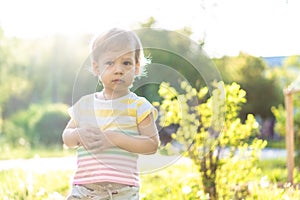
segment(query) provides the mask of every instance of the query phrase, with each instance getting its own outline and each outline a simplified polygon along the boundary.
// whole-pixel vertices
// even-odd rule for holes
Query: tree
[[[47,146],[48,147],[62,147],[61,133],[64,128],[69,120],[69,117],[66,111],[68,107],[67,105],[59,103],[60,104],[31,104],[27,109],[18,111],[8,118],[5,123],[5,135],[6,133],[5,142],[6,144],[10,144],[13,148],[17,146],[19,148],[23,146],[32,148],[33,147]]]
[[[20,41],[16,39],[9,39],[5,37],[2,29],[0,29],[0,76],[1,74],[0,81],[0,89],[1,93],[0,100],[0,133],[3,133],[4,128],[3,127],[3,122],[5,118],[4,114],[6,110],[6,106],[8,102],[13,96],[24,95],[28,89],[29,89],[30,85],[26,79],[22,76],[23,66],[21,63],[23,62],[22,57],[22,53],[18,58],[18,53],[21,52],[17,50],[20,46]]]
[[[163,148],[171,153],[180,152],[185,156],[189,156],[198,167],[199,177],[202,183],[199,187],[203,187],[205,192],[209,194],[212,200],[219,199],[223,199],[242,198],[246,196],[247,190],[247,182],[255,179],[259,170],[257,166],[259,151],[267,144],[264,141],[256,138],[258,131],[258,124],[253,115],[248,114],[244,124],[238,117],[242,104],[246,103],[246,92],[240,88],[238,84],[234,83],[225,86],[225,91],[222,91],[222,83],[216,84],[216,89],[212,91],[212,96],[207,99],[208,92],[208,88],[204,87],[198,91],[187,83],[182,81],[181,87],[185,92],[180,94],[172,87],[167,83],[162,83],[159,90],[159,95],[164,99],[159,107],[161,115],[160,122],[160,126],[167,126],[177,124],[178,128],[171,137],[176,141],[176,146],[172,146],[170,142]],[[227,155],[223,155],[225,149],[229,149]]]
[[[282,67],[275,68],[269,70],[269,75],[274,77],[278,79],[280,83],[280,87],[283,89],[288,87],[299,75],[300,67],[300,56],[293,55],[285,59]],[[276,121],[275,130],[279,135],[284,136],[285,136],[286,132],[286,111],[284,107],[283,103],[281,103],[271,108],[273,114],[274,114]],[[300,96],[297,92],[293,97],[294,113],[294,123],[295,139],[294,137],[295,143],[295,150],[299,152],[300,151],[300,147],[299,143],[300,139]],[[298,165],[300,164],[300,154],[298,153],[295,160]]]
[[[88,36],[72,37],[68,37],[64,35],[55,35],[49,38],[36,39],[32,41],[28,42],[28,51],[27,56],[29,61],[27,69],[27,77],[32,83],[33,87],[31,91],[31,99],[27,100],[36,103],[43,103],[48,102],[54,103],[61,102],[70,104],[72,99],[73,85],[75,81],[76,75],[81,67],[87,67],[82,65],[89,55],[88,48]],[[88,72],[85,68],[83,72]],[[92,75],[86,78],[89,79]],[[80,83],[84,85],[84,82]],[[81,86],[85,88],[85,85]]]
[[[191,28],[185,27],[179,30],[172,31],[157,29],[151,27],[155,21],[151,17],[147,26],[141,23],[141,28],[136,31],[142,42],[146,56],[151,57],[151,64],[147,66],[147,72],[150,78],[154,77],[158,80],[166,80],[166,77],[178,82],[184,80],[188,80],[194,87],[199,88],[204,82],[199,73],[191,61],[197,60],[197,63],[201,63],[204,59],[200,61],[199,54],[202,45],[190,39],[192,32]],[[147,97],[151,101],[158,101],[160,99],[157,93],[159,85],[155,84],[150,85],[148,84],[136,91],[138,94]],[[171,72],[176,72],[179,77],[173,77]],[[163,71],[163,69],[169,68],[170,70]],[[181,80],[176,79],[181,76]],[[161,71],[156,69],[160,67]],[[142,28],[149,26],[149,28]],[[160,83],[162,81],[156,81]],[[139,84],[138,82],[134,84]]]
[[[247,114],[251,113],[257,116],[261,116],[264,120],[269,117],[273,117],[271,110],[271,107],[278,104],[283,102],[283,98],[282,91],[278,82],[276,78],[268,75],[268,71],[269,69],[265,62],[260,58],[249,55],[244,53],[240,53],[237,57],[231,57],[225,56],[220,59],[215,59],[215,62],[222,75],[223,79],[225,83],[229,83],[236,82],[241,85],[241,88],[245,90],[247,94],[247,104],[243,105],[241,112],[242,119],[246,118]]]
[[[146,22],[143,22],[139,23],[139,27],[142,28],[152,28],[156,23],[156,22],[155,18],[151,16],[151,17],[146,20]]]
[[[268,70],[268,76],[273,77],[273,78],[278,80],[281,89],[287,88],[299,75],[300,67],[300,56],[298,56],[294,55],[286,58],[283,63],[283,66],[279,66]],[[285,109],[283,103],[279,103],[281,104],[275,105],[271,108],[271,110],[276,119],[275,131],[281,136],[284,136],[286,131],[285,130],[285,124],[286,114]],[[297,93],[293,97],[293,104],[296,109],[294,111],[294,115],[295,133],[299,132],[300,128],[299,118],[300,98],[300,97]],[[296,145],[296,147],[298,146],[300,145]]]

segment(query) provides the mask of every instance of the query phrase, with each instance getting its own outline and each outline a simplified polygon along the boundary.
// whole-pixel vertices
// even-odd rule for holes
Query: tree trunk
[[[217,167],[215,166],[216,164],[215,160],[214,162],[213,152],[211,151],[203,157],[200,162],[201,162],[201,167],[200,172],[202,175],[202,183],[204,188],[204,192],[209,194],[211,200],[217,200],[216,178],[216,171]]]

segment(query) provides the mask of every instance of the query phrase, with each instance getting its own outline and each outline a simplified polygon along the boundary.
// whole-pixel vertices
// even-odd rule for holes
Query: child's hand
[[[88,151],[94,154],[100,153],[101,152],[106,149],[111,147],[114,146],[110,141],[108,138],[99,128],[88,127],[86,128],[79,128],[77,129],[78,139],[79,140],[81,145]]]

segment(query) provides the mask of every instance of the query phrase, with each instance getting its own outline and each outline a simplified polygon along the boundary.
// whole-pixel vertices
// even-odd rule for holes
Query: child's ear
[[[135,75],[139,75],[140,67],[140,63],[138,63],[140,62],[136,63],[135,68]]]
[[[97,62],[93,61],[93,70],[94,74],[98,76],[100,71],[99,68],[99,66]]]

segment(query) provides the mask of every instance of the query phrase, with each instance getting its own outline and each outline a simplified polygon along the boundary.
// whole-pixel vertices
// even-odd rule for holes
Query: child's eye
[[[104,65],[109,66],[111,66],[115,63],[112,61],[108,61],[104,63],[106,64]]]
[[[132,65],[132,62],[130,61],[125,61],[123,64],[127,66]]]

